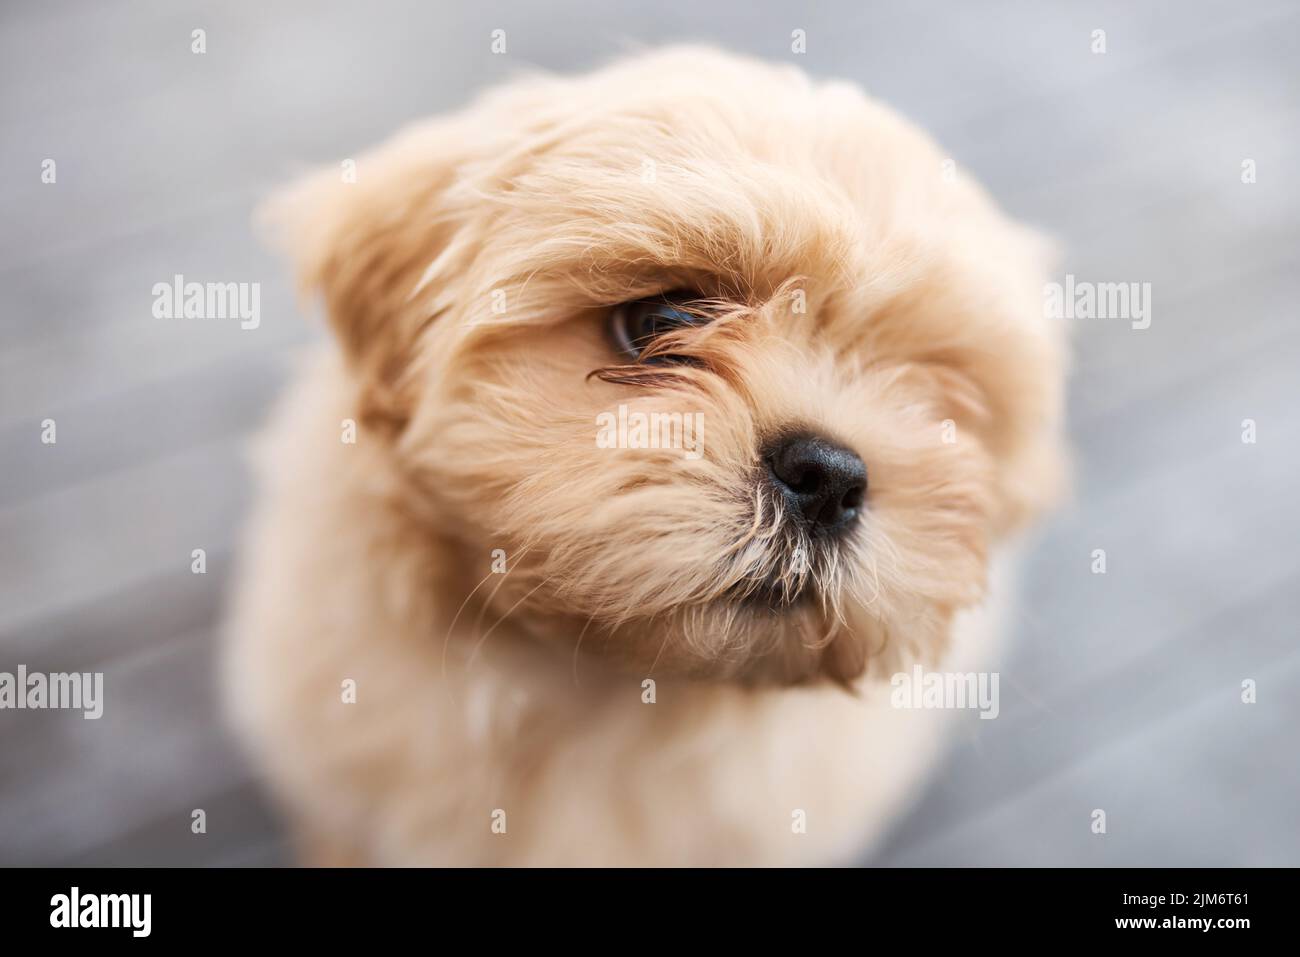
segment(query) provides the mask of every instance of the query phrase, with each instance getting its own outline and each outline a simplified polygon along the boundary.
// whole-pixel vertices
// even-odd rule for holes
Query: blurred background
[[[1152,325],[1141,331],[1122,320],[1076,320],[1070,425],[1077,456],[1077,498],[1042,531],[1028,562],[1014,645],[1001,663],[1001,717],[958,719],[950,754],[868,865],[1300,865],[1300,515],[1294,489],[1300,456],[1299,16],[1292,2],[1000,3],[600,3],[245,2],[6,2],[0,23],[0,671],[104,671],[108,706],[98,722],[74,712],[0,711],[0,864],[271,864],[291,861],[283,829],[220,723],[213,685],[214,648],[237,528],[251,498],[242,450],[284,382],[293,351],[322,333],[296,311],[285,268],[256,243],[249,221],[257,199],[301,170],[354,155],[408,120],[459,105],[477,90],[525,68],[584,69],[627,49],[692,38],[798,65],[815,75],[852,78],[927,129],[1013,213],[1061,238],[1065,272],[1082,281],[1151,283]],[[152,286],[179,273],[196,281],[261,282],[261,325],[154,319]],[[42,420],[57,421],[57,445],[41,444]],[[207,834],[191,834],[192,809],[207,811]],[[190,573],[194,548],[207,550],[207,574]],[[1092,809],[1106,810],[1107,834],[1091,833]],[[489,52],[495,29],[506,31],[507,54]],[[791,53],[792,30],[806,31],[806,54]],[[206,30],[206,53],[191,52],[195,29]],[[1242,703],[1244,680],[1256,682],[1257,703]],[[44,160],[56,160],[56,182],[41,182]],[[1106,574],[1093,574],[1095,549],[1106,550]],[[1241,440],[1249,418],[1258,441]]]

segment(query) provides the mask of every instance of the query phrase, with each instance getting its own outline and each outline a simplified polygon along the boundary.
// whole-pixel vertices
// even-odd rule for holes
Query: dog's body
[[[228,647],[226,689],[236,717],[316,861],[411,864],[767,864],[850,861],[881,831],[935,754],[944,712],[891,709],[888,676],[910,664],[974,671],[1000,634],[994,610],[1005,593],[992,573],[1013,532],[1053,498],[1059,475],[1060,345],[1040,317],[1038,247],[963,181],[947,183],[939,153],[899,120],[853,92],[701,50],[632,60],[588,81],[535,81],[395,141],[359,165],[356,184],[319,177],[288,199],[279,214],[307,286],[322,289],[343,350],[314,358],[263,441],[264,498],[251,530]],[[665,449],[605,449],[595,441],[597,415],[625,403],[644,410],[700,410],[709,424],[699,462]],[[687,285],[710,305],[671,313],[675,325],[637,339],[621,365],[595,319]],[[835,456],[821,483],[866,464],[830,502],[781,477],[781,454],[812,441]],[[787,123],[793,144],[755,124]],[[701,75],[694,84],[673,76],[688,64]]]

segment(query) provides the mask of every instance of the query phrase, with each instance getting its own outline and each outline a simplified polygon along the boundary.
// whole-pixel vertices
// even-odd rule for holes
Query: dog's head
[[[813,83],[800,73],[695,48],[642,56],[578,79],[535,78],[502,88],[461,113],[412,128],[357,162],[354,178],[333,169],[308,181],[273,206],[306,287],[320,290],[360,390],[363,428],[393,451],[416,496],[471,566],[489,576],[494,549],[503,549],[509,572],[479,592],[543,637],[663,671],[722,677],[855,678],[873,661],[940,650],[954,611],[981,601],[990,545],[1047,503],[1058,486],[1062,348],[1041,312],[1044,243],[1006,219],[922,134],[848,85]]]

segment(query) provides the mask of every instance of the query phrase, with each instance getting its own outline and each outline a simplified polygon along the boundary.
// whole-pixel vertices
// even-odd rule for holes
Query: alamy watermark
[[[51,913],[49,920],[51,928],[116,928],[129,929],[136,938],[148,937],[151,932],[151,893],[98,894],[82,892],[78,886],[72,886],[68,894],[56,894],[50,898]]]
[[[681,449],[686,459],[697,460],[703,456],[704,428],[704,414],[700,412],[652,412],[630,411],[625,404],[620,404],[616,412],[604,411],[596,416],[597,433],[596,444],[599,449]]]
[[[256,282],[186,282],[182,274],[175,274],[171,282],[159,282],[154,284],[151,291],[154,298],[152,312],[156,319],[240,319],[240,328],[246,330],[257,329],[260,324],[260,283]]]
[[[1044,316],[1050,319],[1118,319],[1129,320],[1133,329],[1144,330],[1151,325],[1151,282],[1103,282],[1077,281],[1073,274],[1066,274],[1064,283],[1050,282],[1044,285]]]
[[[0,709],[29,709],[82,710],[84,719],[99,719],[103,712],[103,673],[53,673],[29,672],[25,665],[18,665],[16,673],[0,672]]]
[[[891,706],[898,709],[967,709],[978,710],[980,719],[996,719],[1000,711],[999,698],[999,673],[979,672],[925,672],[920,665],[915,665],[911,672],[897,672],[891,678]]]

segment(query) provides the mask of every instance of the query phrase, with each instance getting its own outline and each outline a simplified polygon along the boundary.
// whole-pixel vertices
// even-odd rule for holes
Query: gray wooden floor
[[[1300,513],[1293,489],[1300,459],[1300,269],[1299,21],[1293,3],[929,3],[707,4],[683,0],[633,7],[585,0],[468,4],[99,2],[5,4],[0,15],[0,563],[0,670],[103,670],[114,697],[100,722],[71,713],[0,711],[0,863],[274,863],[288,859],[281,830],[217,720],[212,681],[213,644],[236,525],[250,498],[239,450],[283,381],[290,351],[316,334],[296,315],[283,268],[255,244],[248,223],[256,198],[303,166],[354,154],[405,120],[459,104],[471,91],[523,67],[582,68],[627,47],[693,37],[800,63],[816,74],[852,77],[926,126],[1015,213],[1056,233],[1067,248],[1063,270],[1085,280],[1151,282],[1154,320],[1145,331],[1114,321],[1077,321],[1071,424],[1078,457],[1078,498],[1044,532],[1028,568],[1015,645],[1002,664],[1001,718],[960,722],[951,755],[872,864],[1300,864],[1300,644]],[[175,275],[262,283],[262,328],[154,320],[150,287]],[[506,29],[509,55],[488,55],[489,32]],[[190,574],[190,551],[202,547],[210,558],[206,576]],[[190,834],[191,809],[207,810],[208,834]],[[789,54],[794,28],[807,30],[808,54]],[[56,419],[58,444],[40,444],[40,422]],[[1089,832],[1092,809],[1107,811],[1107,835]],[[192,29],[207,30],[207,53],[190,53]],[[1106,549],[1108,574],[1091,574],[1092,551]],[[1258,703],[1241,703],[1242,680],[1257,681]],[[1106,30],[1107,53],[1090,53],[1092,30]],[[57,161],[57,183],[41,184],[43,159]],[[1257,422],[1258,442],[1241,443],[1242,419]],[[1242,160],[1256,161],[1258,182],[1241,183]]]

